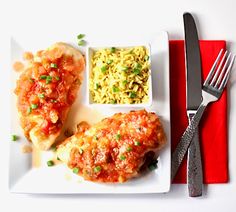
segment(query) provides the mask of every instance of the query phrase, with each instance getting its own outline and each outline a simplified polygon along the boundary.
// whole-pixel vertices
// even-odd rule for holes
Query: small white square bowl
[[[87,79],[87,101],[88,105],[93,106],[98,106],[113,107],[117,108],[118,107],[133,107],[131,108],[138,107],[150,107],[152,104],[153,97],[152,94],[152,85],[151,66],[151,49],[149,44],[140,44],[142,45],[137,45],[133,46],[125,45],[115,46],[117,45],[109,46],[89,46],[87,49],[86,54],[87,62],[86,60],[87,66],[86,64],[86,69],[87,75],[86,73]],[[93,53],[101,49],[105,49],[114,47],[119,49],[122,48],[124,49],[129,48],[133,48],[138,46],[144,46],[148,51],[150,67],[149,72],[149,78],[148,82],[149,84],[149,88],[148,93],[149,101],[145,103],[133,104],[103,104],[94,102],[89,88],[90,82],[90,78],[92,71],[92,64],[91,64]]]

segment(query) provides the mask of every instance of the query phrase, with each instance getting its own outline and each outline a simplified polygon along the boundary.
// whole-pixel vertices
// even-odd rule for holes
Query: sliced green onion
[[[135,75],[139,75],[141,71],[140,69],[136,68],[133,70],[133,72]]]
[[[141,69],[142,67],[143,66],[138,63],[136,63],[135,66],[135,68]]]
[[[28,107],[27,112],[27,114],[30,114],[32,112],[32,108],[30,107]]]
[[[111,53],[115,53],[116,49],[115,47],[111,47]]]
[[[129,82],[126,80],[125,80],[121,83],[124,85],[125,85]]]
[[[77,37],[78,41],[79,40],[85,37],[85,34],[79,34]]]
[[[47,76],[46,79],[46,84],[47,84],[51,83],[52,79],[52,77],[51,76]]]
[[[116,104],[118,102],[116,100],[112,100],[111,99],[110,104]]]
[[[56,146],[52,146],[51,149],[53,152],[56,152],[57,149]]]
[[[132,147],[127,147],[126,150],[127,152],[131,152],[132,151]]]
[[[114,91],[115,93],[120,91],[118,87],[114,86],[112,88],[113,93]]]
[[[130,68],[125,66],[126,67],[124,67],[122,66],[118,69],[121,71],[126,71]]]
[[[116,136],[116,140],[120,140],[121,139],[121,135],[120,134],[116,134],[115,138]]]
[[[134,145],[136,146],[140,146],[141,144],[139,141],[135,140]]]
[[[158,161],[155,161],[149,165],[148,168],[151,172],[152,171],[156,169],[157,167],[157,165]]]
[[[129,97],[131,98],[135,98],[137,96],[136,93],[137,92],[132,92],[134,91],[130,92]]]
[[[51,63],[50,66],[52,68],[58,68],[57,64],[53,63]]]
[[[73,169],[73,173],[78,174],[80,169],[76,167],[74,168]]]
[[[57,160],[61,161],[60,160],[60,159],[57,155]]]
[[[47,75],[42,75],[41,74],[40,79],[46,79],[47,77]]]
[[[105,74],[107,69],[107,66],[102,66],[101,69],[102,73]]]
[[[123,155],[120,155],[119,159],[120,157],[120,161],[121,159],[122,161],[126,159],[127,158]]]
[[[17,141],[18,137],[17,135],[13,134],[11,137],[12,142],[13,141]]]
[[[58,81],[61,79],[59,78],[61,77],[57,76],[54,78]]]
[[[109,65],[114,61],[112,60],[108,60],[107,63]]]
[[[146,62],[147,61],[149,60],[149,56],[147,55],[146,54],[144,58]]]
[[[79,40],[78,43],[79,46],[84,46],[86,43],[86,41],[84,40]]]
[[[54,99],[49,100],[53,103],[56,103],[58,101]]]
[[[47,166],[50,167],[54,165],[54,162],[52,160],[48,160],[50,161],[47,161]]]
[[[100,167],[102,166],[96,166],[94,169],[95,174],[96,173],[100,172],[102,168]]]
[[[95,85],[95,90],[98,90],[99,86],[99,84],[97,82]]]
[[[37,109],[38,107],[38,105],[36,104],[31,104],[31,108],[33,109]]]
[[[98,140],[98,137],[96,136],[93,137],[95,138],[93,139]]]
[[[43,99],[44,97],[45,99],[45,94],[41,93],[43,94],[38,94],[38,97]]]
[[[79,154],[83,154],[84,150],[81,148],[79,148]]]

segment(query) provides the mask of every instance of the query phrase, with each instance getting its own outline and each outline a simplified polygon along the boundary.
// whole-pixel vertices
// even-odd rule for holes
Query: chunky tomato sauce
[[[77,170],[79,175],[81,175],[87,180],[103,182],[122,182],[137,175],[141,167],[145,161],[145,154],[151,151],[155,151],[163,146],[165,142],[165,137],[164,132],[158,117],[152,113],[148,113],[144,110],[127,113],[129,114],[116,114],[110,118],[106,118],[86,131],[77,133],[75,136],[77,140],[76,143],[76,147],[73,147],[70,153],[69,167]]]
[[[81,81],[80,77],[81,68],[81,64],[75,61],[73,57],[63,54],[63,49],[59,48],[56,48],[44,51],[40,51],[36,54],[38,58],[33,60],[33,57],[31,53],[24,54],[24,59],[28,60],[29,65],[27,67],[21,75],[17,83],[17,86],[15,92],[18,96],[18,108],[23,117],[34,115],[38,115],[42,118],[41,129],[44,134],[47,135],[55,133],[62,127],[62,123],[64,122],[70,105],[74,102],[79,85]],[[25,120],[22,127],[30,130],[35,123]]]

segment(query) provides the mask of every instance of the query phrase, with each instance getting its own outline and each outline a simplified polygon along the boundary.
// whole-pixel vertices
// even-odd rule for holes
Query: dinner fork
[[[217,101],[221,96],[225,87],[226,87],[234,61],[235,57],[236,56],[229,53],[226,50],[222,58],[223,49],[221,49],[203,85],[202,92],[202,101],[195,114],[188,126],[181,138],[181,139],[172,155],[171,166],[171,180],[173,180],[181,164],[194,135],[197,127],[198,126],[205,109],[209,103]]]

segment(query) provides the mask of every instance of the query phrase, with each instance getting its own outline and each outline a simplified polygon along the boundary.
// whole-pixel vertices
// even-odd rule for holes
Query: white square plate
[[[52,158],[53,154],[51,151],[45,152],[40,152],[33,148],[33,152],[25,154],[21,150],[22,146],[29,143],[24,136],[19,124],[19,120],[16,108],[16,97],[13,92],[16,84],[16,80],[19,76],[16,72],[12,71],[12,81],[11,128],[12,134],[17,134],[20,138],[18,141],[10,143],[9,187],[11,192],[24,193],[58,193],[62,194],[95,193],[159,193],[168,192],[170,187],[170,112],[169,89],[169,49],[168,36],[166,32],[159,32],[152,35],[135,35],[129,34],[126,36],[121,37],[115,34],[113,36],[104,34],[99,36],[97,33],[93,35],[88,33],[85,38],[89,40],[89,45],[104,46],[119,46],[123,43],[127,43],[131,46],[135,46],[139,43],[149,43],[151,50],[151,61],[153,97],[153,105],[145,109],[156,112],[162,120],[167,138],[167,145],[160,153],[158,165],[157,169],[145,175],[121,184],[102,184],[85,181],[76,175],[64,165],[58,165],[48,168],[46,162]],[[105,116],[109,116],[117,112],[127,112],[137,108],[108,108],[101,110],[101,107],[90,107],[86,104],[87,94],[86,90],[87,88],[86,81],[84,78],[78,97],[72,107],[65,125],[66,128],[74,126],[82,120],[87,121],[92,124],[95,123]],[[58,41],[58,36],[51,37],[39,36],[37,40],[21,35],[15,36],[11,41],[11,63],[17,60],[21,60],[23,51],[30,51],[35,52],[38,50],[46,48],[55,42],[62,41],[71,43],[72,38],[64,33]],[[79,48],[84,52],[85,48]],[[72,43],[75,47],[77,43]]]

